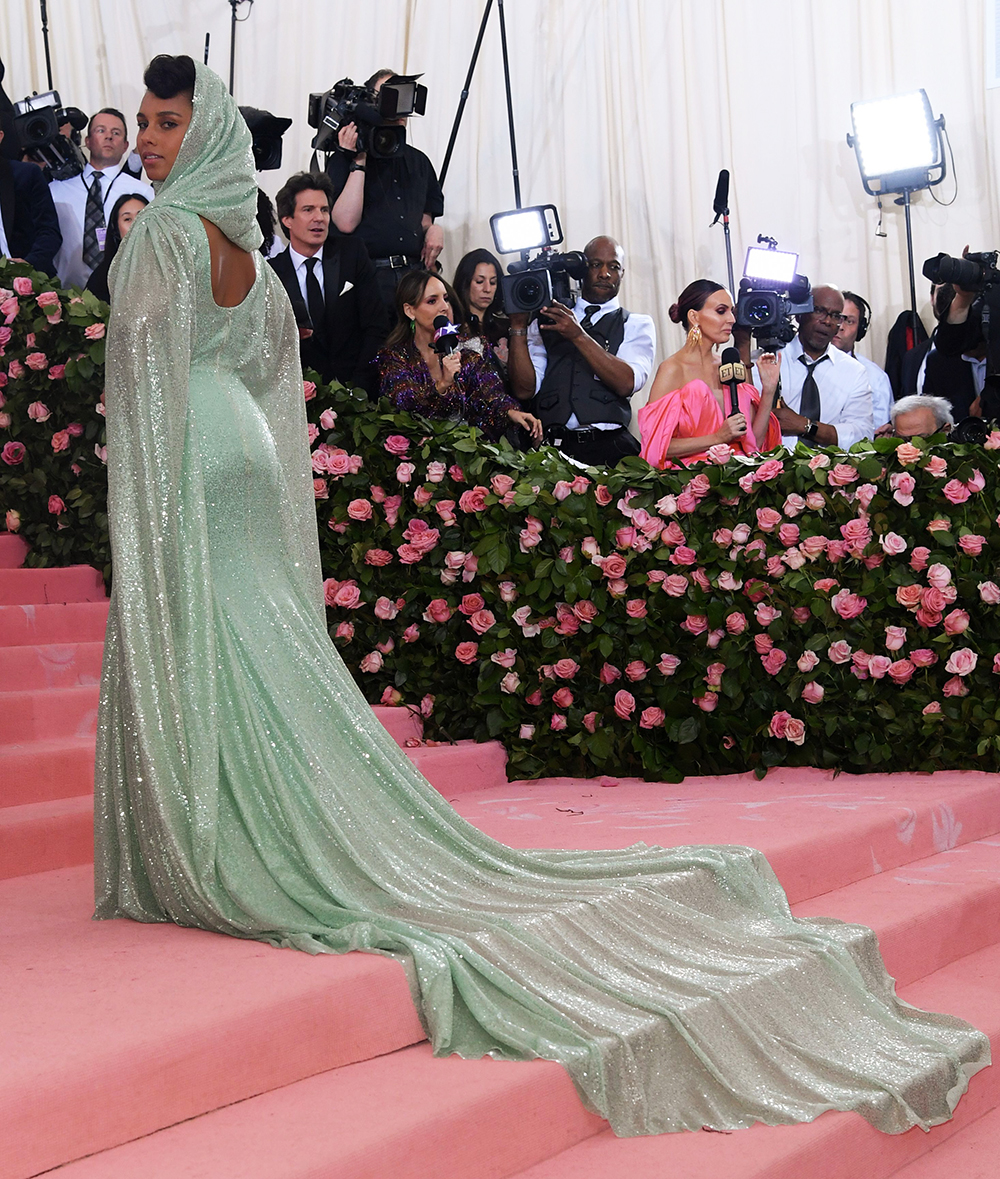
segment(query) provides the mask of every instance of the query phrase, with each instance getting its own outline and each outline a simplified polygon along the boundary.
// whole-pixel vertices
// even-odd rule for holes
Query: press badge
[[[107,233],[106,227],[97,226],[96,229],[96,239],[99,250],[103,253],[105,249],[105,245]]]

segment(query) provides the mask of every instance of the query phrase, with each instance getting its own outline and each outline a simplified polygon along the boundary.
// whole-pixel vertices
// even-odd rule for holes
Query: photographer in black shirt
[[[342,127],[337,135],[340,150],[331,155],[326,168],[337,196],[332,211],[332,223],[341,234],[355,234],[363,241],[374,264],[381,295],[391,316],[395,317],[395,292],[399,279],[408,269],[432,269],[443,245],[443,231],[433,221],[443,213],[443,195],[433,167],[426,155],[407,142],[397,154],[387,159],[356,152],[357,128],[352,122]],[[378,92],[386,80],[395,76],[392,70],[380,70],[364,84]],[[404,117],[397,124],[406,125]]]

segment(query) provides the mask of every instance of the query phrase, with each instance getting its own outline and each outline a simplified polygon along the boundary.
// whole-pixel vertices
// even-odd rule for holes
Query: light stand
[[[504,0],[497,0],[507,108],[513,183],[516,209],[522,209],[517,156],[504,7]],[[439,177],[439,183],[443,186],[464,111],[487,23],[494,0],[487,0],[466,79],[459,103]]]
[[[47,76],[47,85],[49,91],[54,90],[50,51],[47,11],[47,0],[40,0],[41,27],[44,47]]]
[[[242,23],[249,18],[250,10],[240,22],[237,17],[237,11],[240,4],[249,2],[251,10],[254,0],[229,0],[231,11],[231,38],[229,72],[229,92],[232,97],[234,93],[235,51],[236,43],[236,29],[237,23]]]

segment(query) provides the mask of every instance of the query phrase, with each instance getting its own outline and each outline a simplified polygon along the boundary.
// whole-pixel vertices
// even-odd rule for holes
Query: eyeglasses
[[[612,275],[617,275],[623,273],[623,267],[616,261],[606,262],[595,259],[590,259],[587,263],[589,271],[598,272],[603,269],[607,269]]]
[[[838,326],[844,322],[845,318],[843,314],[835,312],[827,308],[818,306],[814,306],[813,313],[819,317],[824,318],[838,325]]]

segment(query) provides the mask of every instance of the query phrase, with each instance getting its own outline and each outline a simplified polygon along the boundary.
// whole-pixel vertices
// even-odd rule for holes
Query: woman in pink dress
[[[729,342],[736,319],[730,293],[712,280],[700,279],[688,285],[668,311],[672,322],[681,323],[688,333],[684,346],[660,364],[647,404],[638,411],[642,442],[641,455],[653,466],[661,468],[705,461],[709,447],[726,443],[737,453],[752,454],[781,445],[780,425],[772,413],[780,368],[780,356],[764,353],[757,362],[763,388],[761,393],[749,382],[738,385],[739,413],[729,414],[729,389],[721,385],[715,349]]]

